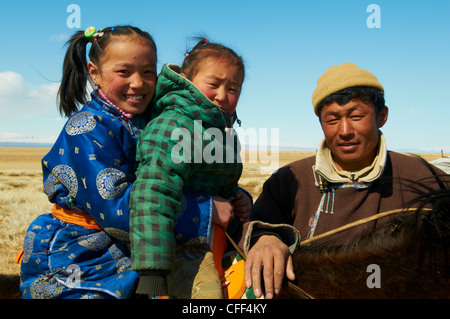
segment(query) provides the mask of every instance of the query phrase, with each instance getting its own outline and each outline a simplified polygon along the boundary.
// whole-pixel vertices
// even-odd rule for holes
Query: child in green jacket
[[[153,119],[141,134],[137,153],[138,167],[130,201],[130,231],[133,269],[142,275],[137,292],[150,295],[167,295],[184,298],[194,298],[201,285],[194,281],[194,287],[182,289],[193,290],[180,294],[172,291],[170,282],[178,284],[180,269],[178,263],[174,271],[176,239],[183,236],[183,229],[174,231],[176,220],[180,220],[176,214],[182,204],[182,191],[198,191],[230,200],[234,209],[228,216],[217,214],[212,215],[212,221],[226,229],[235,228],[235,224],[249,220],[251,212],[251,197],[237,187],[242,171],[242,165],[239,155],[239,146],[232,127],[236,117],[236,109],[245,73],[242,58],[229,48],[202,39],[186,57],[181,68],[173,64],[164,65],[158,80],[155,95],[155,104],[152,109]],[[190,254],[197,254],[201,249],[203,258],[202,267],[206,264],[205,259],[212,257],[204,251],[212,236],[212,229],[218,229],[211,226],[206,236],[198,238],[193,253],[191,248]],[[208,293],[209,298],[219,298],[221,293]],[[221,278],[217,277],[219,287]],[[192,277],[196,273],[186,275]]]

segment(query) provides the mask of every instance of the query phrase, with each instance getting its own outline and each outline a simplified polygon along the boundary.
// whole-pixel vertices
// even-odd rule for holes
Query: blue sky
[[[245,58],[247,74],[238,108],[243,130],[254,129],[278,130],[280,146],[315,149],[323,136],[319,123],[312,109],[311,98],[318,77],[332,65],[350,62],[373,72],[384,86],[386,102],[390,109],[389,120],[382,130],[387,138],[388,148],[393,150],[450,151],[450,136],[449,132],[450,102],[446,95],[450,88],[450,2],[446,0],[410,1],[315,0],[272,0],[182,1],[176,0],[154,1],[42,1],[3,1],[0,5],[0,112],[0,142],[16,141],[53,142],[65,122],[56,109],[56,93],[60,79],[66,40],[79,28],[71,28],[67,21],[74,12],[67,9],[71,3],[80,7],[80,30],[93,25],[99,29],[110,25],[131,24],[148,31],[154,37],[158,47],[159,68],[165,63],[181,64],[186,48],[193,46],[190,37],[205,33],[211,40],[228,45]],[[380,28],[370,28],[366,22],[375,12],[366,10],[370,4],[376,4],[380,10]]]

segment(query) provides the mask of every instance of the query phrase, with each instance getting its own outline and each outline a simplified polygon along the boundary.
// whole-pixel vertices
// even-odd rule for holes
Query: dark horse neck
[[[315,298],[450,298],[450,268],[449,263],[450,227],[450,205],[444,205],[436,212],[436,205],[433,210],[416,209],[411,213],[401,213],[382,229],[376,233],[339,246],[333,246],[333,234],[309,242],[305,242],[294,255],[294,264],[296,275],[296,285]],[[281,292],[280,298],[304,298],[289,288]],[[450,189],[434,193],[443,200],[450,201]]]

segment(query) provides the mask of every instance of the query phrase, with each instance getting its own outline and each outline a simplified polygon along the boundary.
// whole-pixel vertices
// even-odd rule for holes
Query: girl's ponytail
[[[79,110],[79,105],[85,103],[87,94],[86,89],[88,78],[87,60],[86,56],[87,48],[87,44],[91,41],[85,36],[84,31],[77,31],[66,44],[69,44],[64,60],[62,79],[58,92],[59,100],[59,110],[62,115],[70,116]]]

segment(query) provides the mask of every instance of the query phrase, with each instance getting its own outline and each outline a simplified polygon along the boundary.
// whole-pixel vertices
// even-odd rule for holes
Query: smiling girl
[[[32,222],[26,234],[23,247],[24,252],[21,262],[21,288],[24,299],[73,298],[129,298],[133,296],[139,275],[131,269],[128,246],[129,216],[129,192],[134,178],[136,145],[137,138],[149,119],[146,111],[154,94],[156,82],[156,46],[150,34],[132,26],[116,26],[97,31],[93,27],[75,33],[69,41],[69,45],[64,59],[62,80],[59,90],[59,111],[69,118],[49,153],[42,159],[44,191],[54,205],[51,213],[41,215]],[[95,86],[89,100],[87,94],[87,86],[89,82]],[[86,58],[87,45],[91,45],[88,62]]]

